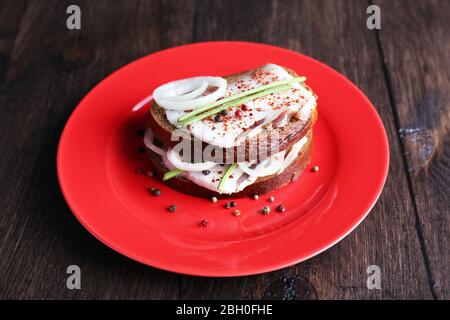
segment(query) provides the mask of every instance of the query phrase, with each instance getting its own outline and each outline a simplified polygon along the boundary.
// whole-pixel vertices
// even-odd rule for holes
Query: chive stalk
[[[182,170],[178,169],[174,169],[169,171],[164,174],[163,181],[166,181],[174,177],[175,177],[183,172]]]
[[[271,94],[287,90],[291,88],[291,85],[283,85],[279,86],[276,86],[260,92],[240,98],[224,104],[223,105],[195,116],[193,116],[185,120],[180,122],[180,126],[185,126],[193,122],[198,121],[215,114],[221,111],[226,109],[231,106],[237,106],[260,97]]]
[[[234,100],[253,94],[275,87],[283,85],[292,84],[298,82],[304,82],[306,79],[306,77],[296,77],[292,78],[278,81],[265,85],[246,91],[242,92],[214,102],[203,106],[194,110],[187,114],[179,118],[178,121],[181,122],[193,116],[215,107]]]
[[[229,166],[222,177],[217,188],[218,191],[220,191],[225,183],[226,181],[234,170],[235,170],[238,165],[239,164],[235,163]]]

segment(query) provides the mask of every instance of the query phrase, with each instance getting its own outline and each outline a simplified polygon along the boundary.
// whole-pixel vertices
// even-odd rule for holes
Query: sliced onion
[[[176,169],[168,159],[167,157],[167,153],[165,153],[165,154],[161,156],[164,164],[165,165],[167,169],[172,170]],[[184,174],[184,172],[183,172],[180,174]]]
[[[172,149],[169,149],[167,153],[167,160],[175,167],[181,170],[186,171],[199,171],[208,170],[212,168],[217,165],[215,162],[194,163],[184,162],[181,158],[179,154],[179,153]]]
[[[281,152],[269,158],[268,158],[257,164],[255,168],[249,168],[254,164],[250,163],[239,163],[239,167],[246,173],[251,176],[262,177],[272,175],[278,172],[284,161],[285,151],[281,151]]]
[[[173,81],[160,86],[154,90],[153,95],[156,102],[162,107],[169,110],[183,111],[195,109],[202,106],[215,101],[222,97],[226,90],[227,86],[227,81],[221,77],[216,77],[202,76]],[[218,88],[213,92],[205,95],[204,94],[209,86]]]
[[[153,100],[153,95],[151,95],[147,97],[135,105],[132,110],[134,112],[139,110],[143,107],[149,102],[152,100]]]
[[[309,137],[303,137],[303,138],[293,145],[292,147],[284,159],[284,161],[278,173],[280,173],[286,169],[297,157],[300,151],[307,141]]]
[[[153,141],[154,141],[154,135],[151,129],[147,129],[147,130],[144,136],[144,145],[151,150],[156,153],[162,156],[166,155],[166,151],[155,145]]]
[[[193,82],[193,84],[192,88],[188,86],[184,88],[178,92],[176,92],[180,95],[175,95],[170,98],[171,100],[176,101],[185,101],[193,99],[201,95],[205,92],[208,87],[208,82],[206,81],[202,81],[200,85],[196,90]]]

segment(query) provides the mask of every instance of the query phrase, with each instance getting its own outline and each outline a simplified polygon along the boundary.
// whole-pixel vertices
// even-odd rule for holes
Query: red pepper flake
[[[240,119],[241,117],[242,119],[243,114],[242,110],[238,109],[235,113],[235,116]]]
[[[200,225],[202,227],[207,227],[209,222],[208,220],[204,219],[200,222],[199,226]]]
[[[246,104],[242,104],[241,107],[242,111],[248,111],[249,109],[247,105]]]

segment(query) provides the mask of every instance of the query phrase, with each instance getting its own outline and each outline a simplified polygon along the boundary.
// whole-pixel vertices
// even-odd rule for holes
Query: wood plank
[[[0,186],[0,257],[0,297],[5,298],[233,298],[304,298],[308,299],[351,298],[431,298],[427,268],[416,233],[414,205],[411,201],[397,131],[385,82],[374,32],[365,29],[365,3],[353,1],[195,1],[148,1],[116,1],[113,6],[106,0],[93,2],[77,1],[82,9],[84,23],[81,32],[70,32],[65,29],[65,9],[70,1],[47,1],[44,7],[37,2],[1,2],[0,10],[0,135],[7,139],[0,139],[0,172],[3,182]],[[213,279],[179,276],[142,266],[119,255],[98,242],[74,219],[61,196],[54,171],[56,144],[65,121],[77,103],[95,83],[123,64],[148,53],[190,41],[193,37],[197,40],[231,39],[268,42],[306,53],[331,65],[355,82],[376,105],[386,126],[391,144],[391,163],[389,179],[382,197],[367,220],[344,241],[322,255],[294,267],[258,276],[227,279]],[[438,201],[424,203],[427,210],[437,204],[448,212],[448,204],[443,197],[445,188],[439,188],[440,194],[436,198],[440,171],[447,173],[448,148],[442,148],[444,156],[433,170],[434,156],[428,171],[434,172],[432,188],[424,184],[419,188],[414,183],[414,192]],[[65,268],[71,263],[82,267],[82,291],[68,291],[65,287]],[[365,285],[368,264],[378,264],[382,270],[382,290],[368,291]],[[442,265],[437,265],[430,254],[432,274],[437,284],[438,297],[445,297],[446,284]],[[449,247],[437,236],[426,238],[429,220],[444,219],[431,214],[420,222],[426,243],[443,250]],[[415,20],[405,20],[403,28],[412,28]],[[391,20],[398,18],[400,10],[391,10]],[[425,15],[436,15],[436,1],[432,12],[424,9]],[[393,55],[401,55],[396,47],[392,47]],[[433,61],[423,65],[435,69]],[[433,229],[448,233],[444,226],[437,230],[434,224]]]
[[[24,8],[25,8],[26,2],[25,0],[21,0],[13,3],[12,1],[2,3],[0,13],[0,26],[1,24],[0,32],[0,83],[4,77],[10,62],[9,59],[9,53],[11,52],[13,45],[15,36],[22,20]]]
[[[448,198],[450,193],[450,140],[449,136],[450,126],[450,72],[448,66],[450,59],[450,29],[448,25],[450,1],[416,1],[413,6],[409,1],[375,1],[381,7],[382,17],[382,25],[379,33],[381,46],[385,59],[393,102],[396,112],[396,124],[400,134],[411,183],[411,189],[414,195],[417,220],[417,229],[422,241],[423,250],[426,255],[433,291],[436,298],[443,299],[450,299],[450,249],[450,203]]]
[[[65,27],[66,9],[71,1],[48,0],[45,5],[37,1],[29,1],[21,15],[12,11],[11,2],[1,2],[0,17],[14,15],[20,19],[0,19],[0,30],[9,30],[0,36],[0,52],[8,63],[0,89],[0,135],[7,138],[0,141],[0,205],[2,209],[0,218],[0,298],[60,299],[107,298],[173,299],[178,297],[179,275],[146,267],[121,256],[94,239],[74,218],[62,197],[55,172],[56,146],[63,127],[69,115],[80,100],[96,83],[116,69],[137,58],[158,50],[192,41],[193,1],[114,1],[76,1],[82,11],[82,30],[69,32]],[[82,273],[82,290],[69,291],[66,287],[66,267],[72,264],[80,265]],[[10,44],[10,35],[16,35]]]
[[[388,180],[384,192],[370,215],[357,230],[333,248],[306,262],[285,270],[252,277],[227,279],[184,278],[180,297],[187,298],[258,298],[273,297],[289,299],[294,298],[345,299],[428,299],[432,298],[423,257],[415,226],[414,210],[410,195],[392,110],[385,81],[375,33],[366,28],[366,3],[361,1],[214,1],[199,2],[195,34],[198,41],[223,39],[260,41],[286,47],[312,56],[330,65],[348,77],[365,92],[377,108],[386,127],[390,142],[391,162]],[[368,290],[366,286],[367,267],[372,264],[380,266],[382,274],[382,290]]]

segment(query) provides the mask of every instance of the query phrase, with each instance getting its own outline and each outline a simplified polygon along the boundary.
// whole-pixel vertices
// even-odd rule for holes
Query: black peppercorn
[[[150,193],[155,196],[160,196],[161,192],[158,188],[153,188],[153,187],[149,189]]]

